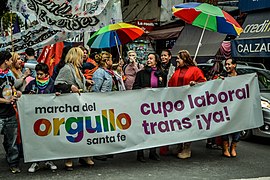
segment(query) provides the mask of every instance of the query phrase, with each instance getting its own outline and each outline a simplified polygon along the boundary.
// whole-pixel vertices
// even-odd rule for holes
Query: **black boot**
[[[138,150],[137,153],[137,160],[141,162],[145,163],[146,161],[144,157],[144,153],[143,150]]]
[[[151,148],[150,151],[149,155],[149,159],[157,161],[160,161],[160,157],[159,156],[156,152],[156,148]]]
[[[104,155],[100,155],[102,156],[94,156],[93,158],[97,160],[106,161],[107,159],[108,158]]]

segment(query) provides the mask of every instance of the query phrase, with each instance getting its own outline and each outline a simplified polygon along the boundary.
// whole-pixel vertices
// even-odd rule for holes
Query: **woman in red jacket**
[[[205,82],[206,80],[202,71],[196,66],[189,53],[187,50],[182,50],[178,52],[177,61],[176,59],[177,65],[177,67],[173,75],[169,81],[168,84],[169,87],[173,87],[180,86],[188,85],[192,86],[200,82]],[[181,144],[181,150],[183,150],[178,153],[177,157],[183,159],[191,157],[191,142],[188,142]]]

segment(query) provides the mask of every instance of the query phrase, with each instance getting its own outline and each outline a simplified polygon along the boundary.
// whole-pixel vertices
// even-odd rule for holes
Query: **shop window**
[[[123,4],[124,6],[128,6],[129,4],[129,0],[124,0]]]
[[[161,7],[161,0],[158,0],[158,7]]]

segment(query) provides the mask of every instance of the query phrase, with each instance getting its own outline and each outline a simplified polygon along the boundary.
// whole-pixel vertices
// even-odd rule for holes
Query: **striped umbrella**
[[[109,48],[117,45],[117,49],[120,56],[120,52],[118,46],[118,45],[122,45],[134,40],[141,36],[144,32],[140,27],[126,23],[120,22],[121,23],[111,24],[106,26],[100,29],[93,34],[88,41],[87,45],[92,48]]]
[[[215,6],[205,3],[185,3],[177,5],[176,5],[172,8],[174,16],[178,17],[186,22],[195,26],[203,28],[203,29],[194,58],[195,60],[204,34],[205,29],[212,31],[236,36],[240,35],[240,34],[243,30],[239,24],[237,23],[235,19],[226,12],[220,9],[219,7]]]

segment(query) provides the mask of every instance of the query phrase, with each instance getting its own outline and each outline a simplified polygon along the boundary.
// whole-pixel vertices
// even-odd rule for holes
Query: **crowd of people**
[[[64,93],[80,93],[95,92],[100,93],[114,91],[122,91],[146,88],[152,88],[173,87],[189,85],[192,86],[206,81],[225,77],[222,73],[223,67],[220,62],[215,63],[206,78],[202,71],[198,68],[187,50],[179,50],[177,57],[176,62],[172,62],[172,55],[169,49],[162,50],[160,57],[157,53],[149,53],[145,64],[139,63],[136,58],[136,52],[132,50],[127,52],[127,60],[120,59],[118,62],[113,62],[112,54],[108,52],[89,54],[88,50],[82,46],[77,47],[64,47],[60,62],[54,68],[53,74],[50,77],[49,68],[45,63],[36,63],[34,50],[31,47],[25,50],[27,63],[35,64],[35,69],[31,70],[27,68],[23,68],[23,61],[18,53],[3,51],[0,52],[0,130],[4,137],[3,145],[6,153],[6,159],[12,173],[16,173],[20,172],[19,161],[22,156],[22,144],[20,139],[19,120],[16,104],[16,100],[23,94],[43,94],[54,93],[57,95]],[[207,140],[206,147],[215,149],[217,145],[221,147],[222,153],[225,157],[236,157],[236,145],[239,140],[239,132],[232,133],[232,142],[230,146],[229,141],[229,135],[225,135],[220,137],[211,138]],[[192,142],[186,142],[178,145],[177,157],[181,159],[191,158],[191,146]],[[159,161],[160,159],[159,154],[163,155],[168,154],[169,147],[163,146],[158,153],[157,148],[150,148],[149,159]],[[83,165],[90,166],[94,165],[93,159],[105,160],[112,155],[79,158],[79,163]],[[225,65],[228,76],[236,76],[236,62],[231,59],[227,59]],[[141,162],[146,162],[144,154],[144,150],[137,150],[137,160]],[[73,170],[73,160],[68,158],[65,162],[65,169],[69,171]],[[29,167],[28,172],[36,172],[39,168],[40,162],[35,162]],[[45,164],[50,170],[56,170],[57,166],[51,161],[46,161]]]

